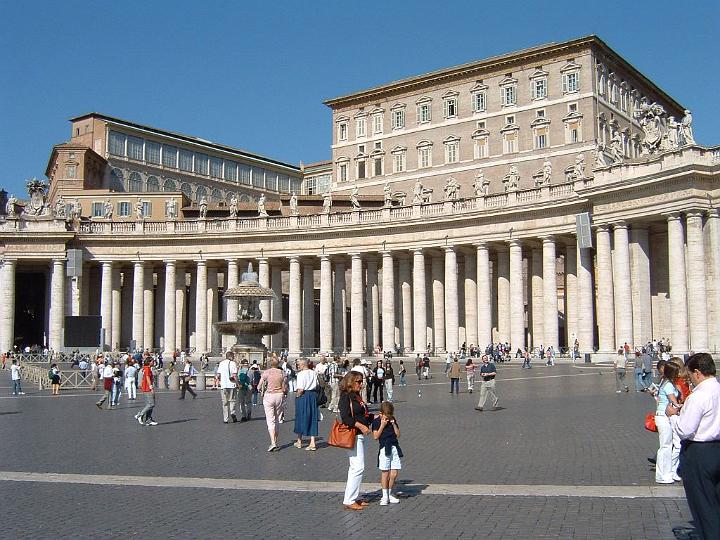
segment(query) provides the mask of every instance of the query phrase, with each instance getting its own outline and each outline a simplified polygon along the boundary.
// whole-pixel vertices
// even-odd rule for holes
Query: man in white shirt
[[[686,364],[686,369],[694,389],[682,406],[676,406],[671,402],[666,409],[666,415],[669,419],[671,427],[681,440],[680,466],[678,471],[682,479],[687,500],[697,529],[703,539],[720,539],[720,384],[716,377],[716,368],[711,355],[706,353],[698,353],[691,355]]]
[[[220,385],[220,389],[223,414],[223,422],[227,424],[232,417],[232,422],[237,422],[236,412],[237,390],[237,379],[238,367],[236,363],[232,358],[232,353],[228,353],[225,359],[218,364],[216,371],[216,380]]]
[[[20,368],[18,364],[16,359],[13,358],[11,368],[11,376],[13,387],[13,395],[25,395],[21,387],[21,375]]]
[[[192,364],[192,361],[188,358],[187,358],[183,367],[183,370],[180,374],[181,390],[181,394],[179,399],[185,399],[186,392],[189,392],[192,396],[194,400],[197,396],[196,392],[189,386],[190,380],[191,382],[193,376],[197,375],[197,371]]]
[[[102,377],[104,388],[104,394],[102,399],[95,404],[101,410],[103,403],[108,402],[108,407],[112,407],[112,402],[111,402],[113,383],[114,385],[113,376],[113,369],[111,364],[107,363],[99,368]]]

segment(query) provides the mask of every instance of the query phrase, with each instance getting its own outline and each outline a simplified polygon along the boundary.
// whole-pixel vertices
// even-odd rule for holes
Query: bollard
[[[156,379],[157,388],[161,390],[167,389],[166,378],[166,372],[163,370],[161,370],[157,372]]]
[[[175,372],[172,372],[168,378],[168,385],[170,390],[174,390],[176,391],[180,389],[179,377],[179,373],[174,371]]]
[[[205,373],[204,371],[200,371],[195,377],[195,389],[198,391],[202,391],[206,389],[206,384]]]

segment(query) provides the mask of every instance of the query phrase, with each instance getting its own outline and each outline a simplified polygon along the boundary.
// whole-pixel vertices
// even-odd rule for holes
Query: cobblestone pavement
[[[654,406],[651,397],[633,392],[616,394],[613,374],[609,368],[564,365],[523,370],[516,364],[500,365],[497,387],[501,411],[475,412],[477,394],[449,395],[449,384],[441,373],[428,382],[408,377],[408,387],[396,389],[396,411],[402,430],[401,444],[405,453],[401,477],[410,496],[396,507],[372,506],[358,515],[341,510],[339,493],[262,490],[219,490],[159,487],[0,481],[6,520],[0,532],[2,538],[66,536],[74,533],[82,537],[218,537],[230,534],[281,536],[443,537],[538,538],[683,538],[673,527],[688,527],[689,510],[677,487],[659,487],[652,498],[542,496],[520,489],[512,496],[422,494],[423,485],[571,486],[654,486],[654,474],[645,459],[656,451],[657,437],[641,428],[644,414]],[[100,411],[93,405],[97,395],[68,390],[58,398],[34,390],[21,397],[10,397],[7,373],[0,380],[0,443],[3,471],[243,479],[282,481],[343,482],[348,464],[343,452],[323,445],[315,454],[292,448],[292,406],[281,429],[282,451],[267,454],[268,439],[261,405],[255,408],[252,422],[223,425],[218,392],[202,391],[196,399],[177,400],[178,393],[158,393],[155,427],[140,427],[132,417],[143,403],[122,401],[119,409]],[[368,444],[365,482],[377,482],[374,441]],[[128,521],[128,512],[148,500],[153,516],[144,524],[141,511]],[[328,433],[332,417],[327,411],[320,427],[321,438]]]

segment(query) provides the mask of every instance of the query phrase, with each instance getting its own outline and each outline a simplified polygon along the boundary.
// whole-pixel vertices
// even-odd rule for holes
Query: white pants
[[[659,447],[656,458],[656,472],[655,476],[656,482],[671,482],[677,473],[680,449],[680,441],[679,436],[675,433],[670,424],[668,417],[664,415],[656,415],[655,420],[658,431],[659,441]]]
[[[136,388],[134,379],[129,380],[125,381],[125,389],[128,395],[129,400],[130,399],[135,399],[136,397]]]
[[[390,379],[384,381],[386,396],[387,400],[391,402],[392,402],[393,398],[393,381]]]
[[[349,505],[354,503],[360,495],[360,491],[364,470],[364,437],[361,433],[356,436],[355,448],[347,450],[347,454],[349,459],[349,465],[347,481],[344,496],[343,504]]]

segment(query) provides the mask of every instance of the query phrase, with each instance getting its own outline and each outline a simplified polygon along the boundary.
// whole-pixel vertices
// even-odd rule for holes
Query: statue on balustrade
[[[206,197],[202,196],[199,202],[199,214],[200,218],[206,218],[207,216],[208,203]]]
[[[258,201],[257,205],[258,213],[259,217],[268,217],[268,214],[266,208],[266,198],[264,193],[262,193],[259,198]]]
[[[667,120],[666,147],[670,149],[675,149],[680,146],[679,142],[680,134],[680,124],[675,120],[674,116],[669,116]]]
[[[642,146],[644,153],[653,154],[666,149],[663,143],[666,139],[667,128],[666,113],[663,107],[656,103],[649,103],[643,98],[638,109],[634,114],[643,129],[644,135]]]
[[[358,187],[354,186],[351,193],[350,197],[350,201],[353,209],[358,211],[361,207],[358,199],[359,191]]]
[[[328,192],[323,193],[323,213],[328,214],[330,213],[332,204],[332,196],[330,191],[326,191]]]
[[[516,165],[511,165],[509,171],[503,178],[503,182],[505,191],[513,191],[519,189],[520,176]]]
[[[484,173],[481,168],[476,175],[473,187],[474,197],[481,197],[487,194],[485,190],[484,181]]]
[[[546,159],[543,164],[542,173],[542,183],[545,185],[551,185],[552,169],[552,164],[550,160]]]
[[[80,219],[82,210],[81,211],[81,206],[80,202],[78,198],[75,198],[72,204],[71,212],[71,216],[69,216],[73,219]]]
[[[625,159],[625,155],[624,151],[622,138],[617,129],[613,129],[611,140],[607,148],[607,152],[614,163],[621,163]]]
[[[229,216],[234,219],[237,218],[238,212],[238,203],[237,194],[233,193],[231,196],[229,206]]]
[[[452,177],[448,179],[444,188],[445,198],[446,201],[453,201],[457,200],[459,196],[460,184]]]
[[[104,210],[104,218],[107,219],[112,219],[113,215],[113,205],[108,197],[104,203],[103,212]]]
[[[392,194],[391,189],[388,183],[385,183],[383,190],[384,198],[384,207],[388,207],[392,206]]]
[[[413,204],[421,204],[423,201],[422,193],[423,195],[423,186],[420,180],[418,178],[414,184],[413,191]]]
[[[298,199],[297,194],[293,191],[291,195],[289,203],[290,205],[290,211],[291,215],[295,216],[299,214],[298,205]]]
[[[49,208],[46,200],[47,184],[34,178],[27,182],[27,187],[30,198],[23,211],[24,214],[38,216],[47,215],[49,212]]]
[[[581,153],[576,155],[575,159],[575,163],[573,169],[573,173],[575,180],[583,180],[585,177],[585,158],[583,153]]]
[[[684,112],[684,116],[682,120],[680,126],[679,135],[679,144],[684,146],[685,145],[689,145],[696,144],[693,134],[692,125],[692,116],[690,111],[686,109]]]
[[[166,216],[170,219],[177,219],[177,204],[176,199],[172,198],[167,200],[165,204],[166,210]]]
[[[64,199],[61,195],[56,201],[55,205],[54,212],[56,218],[66,218],[66,204]]]
[[[11,194],[7,201],[5,211],[6,209],[6,215],[10,217],[15,217],[16,215],[16,211],[15,207],[17,202],[17,198],[13,195]]]
[[[138,199],[135,206],[136,210],[136,218],[141,221],[144,217],[144,206],[143,201],[142,199]]]

